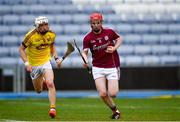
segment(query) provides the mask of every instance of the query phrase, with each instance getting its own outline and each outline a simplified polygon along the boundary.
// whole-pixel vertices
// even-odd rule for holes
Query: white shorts
[[[120,68],[119,67],[117,68],[104,68],[92,67],[92,72],[94,80],[101,77],[104,77],[108,80],[115,80],[113,79],[118,80],[120,79]]]
[[[43,75],[44,70],[47,69],[52,69],[52,66],[49,60],[48,62],[42,65],[37,66],[33,66],[32,68],[32,72],[30,74],[32,80],[37,79],[42,73]]]

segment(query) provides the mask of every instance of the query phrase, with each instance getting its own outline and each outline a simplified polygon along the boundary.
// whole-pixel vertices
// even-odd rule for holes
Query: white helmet
[[[48,21],[47,17],[43,16],[38,16],[40,17],[35,18],[35,22],[34,23],[35,27],[39,27],[40,24],[44,23],[48,23]]]

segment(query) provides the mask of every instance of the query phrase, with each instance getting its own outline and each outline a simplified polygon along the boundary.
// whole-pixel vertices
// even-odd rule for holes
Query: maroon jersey
[[[104,28],[100,34],[94,34],[92,31],[85,36],[83,42],[83,49],[89,48],[92,54],[93,61],[92,62],[93,66],[101,68],[108,68],[119,67],[120,65],[119,56],[116,49],[113,53],[106,53],[105,51],[107,48],[107,46],[114,46],[114,40],[120,37],[119,36],[119,35],[111,29]]]

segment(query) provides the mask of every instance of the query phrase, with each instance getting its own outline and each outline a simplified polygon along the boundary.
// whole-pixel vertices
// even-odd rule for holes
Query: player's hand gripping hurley
[[[84,63],[84,64],[88,64],[87,63],[82,55],[80,50],[74,38],[73,42],[74,40],[74,44],[78,51]],[[91,74],[91,70],[88,65],[86,65],[86,69],[87,69],[89,74]]]

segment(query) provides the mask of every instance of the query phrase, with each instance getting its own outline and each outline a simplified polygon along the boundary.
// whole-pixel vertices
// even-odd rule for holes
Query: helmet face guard
[[[40,26],[39,25],[44,23],[48,23],[48,21],[47,17],[43,16],[40,16],[36,18],[34,22],[34,24],[36,28]]]

